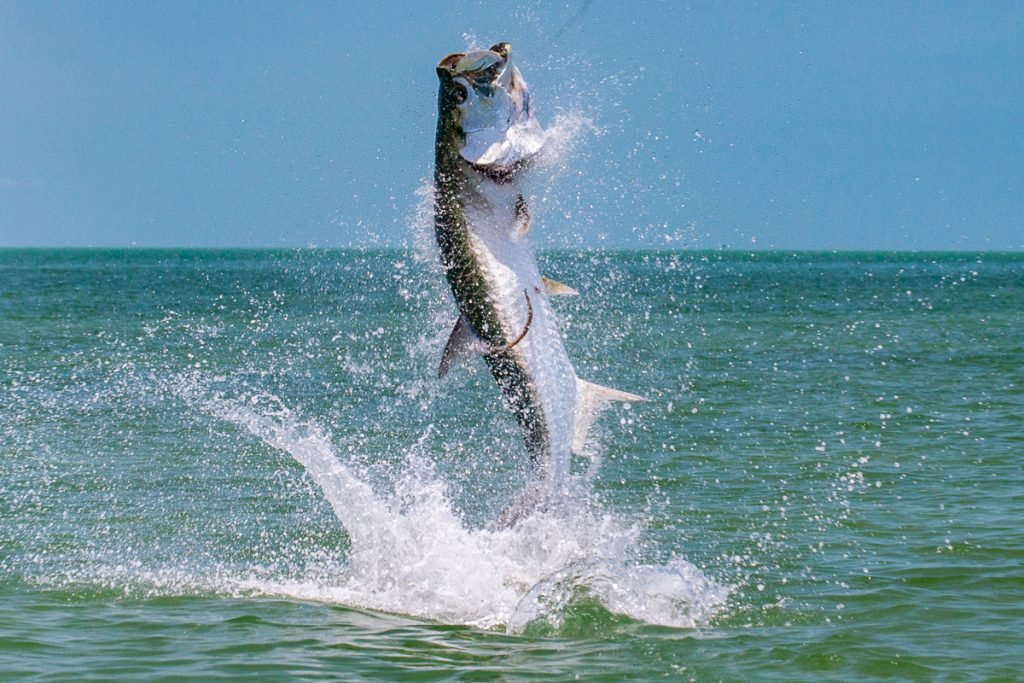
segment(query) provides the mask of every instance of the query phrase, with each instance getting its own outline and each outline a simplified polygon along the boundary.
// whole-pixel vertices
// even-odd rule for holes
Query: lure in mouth
[[[439,91],[439,112],[450,119],[446,121],[452,134],[438,143],[451,146],[461,158],[483,172],[493,176],[509,173],[539,152],[544,143],[544,132],[534,115],[527,83],[517,68],[510,62],[511,44],[499,42],[489,49],[451,54],[440,61],[436,69],[442,86]]]

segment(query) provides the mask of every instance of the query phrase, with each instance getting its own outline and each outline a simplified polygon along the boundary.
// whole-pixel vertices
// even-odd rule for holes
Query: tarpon
[[[527,234],[531,224],[531,212],[520,183],[545,143],[545,132],[535,117],[528,87],[519,70],[509,62],[511,45],[500,42],[489,49],[449,54],[436,67],[439,83],[434,186],[435,233],[441,261],[460,313],[442,356],[438,374],[443,377],[458,356],[482,355],[519,425],[532,465],[550,483],[564,482],[568,476],[572,453],[581,453],[595,415],[607,402],[643,400],[638,396],[579,380],[564,348],[549,296],[577,294],[572,288],[541,276]]]

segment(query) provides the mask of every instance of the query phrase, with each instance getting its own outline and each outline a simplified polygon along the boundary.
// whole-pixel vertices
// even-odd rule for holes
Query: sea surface
[[[1024,253],[802,253],[715,251],[566,251],[541,254],[542,271],[581,292],[555,301],[571,358],[584,379],[646,396],[647,402],[611,408],[599,419],[593,456],[577,460],[565,509],[539,512],[507,530],[492,523],[530,478],[525,449],[483,363],[469,363],[436,380],[436,368],[455,310],[436,263],[414,251],[4,250],[0,252],[0,677],[4,680],[658,680],[1024,680]]]

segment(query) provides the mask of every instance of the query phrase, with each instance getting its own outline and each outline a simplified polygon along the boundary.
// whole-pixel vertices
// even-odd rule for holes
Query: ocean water
[[[0,678],[51,680],[235,679],[284,680],[1023,680],[1024,596],[1024,254],[643,252],[559,252],[540,255],[545,273],[579,289],[582,296],[557,300],[571,358],[585,379],[647,396],[649,402],[612,408],[598,421],[595,457],[575,462],[570,504],[503,530],[489,524],[523,487],[529,474],[524,447],[482,363],[433,376],[455,310],[435,263],[408,251],[204,251],[0,250]]]

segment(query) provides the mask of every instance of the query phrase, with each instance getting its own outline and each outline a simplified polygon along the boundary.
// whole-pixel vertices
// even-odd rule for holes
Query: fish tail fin
[[[504,530],[512,527],[522,520],[534,514],[548,510],[551,504],[551,500],[549,496],[549,490],[536,480],[520,493],[500,514],[488,527],[494,530]]]
[[[574,431],[571,448],[573,453],[579,455],[584,454],[587,437],[589,431],[597,415],[612,401],[632,402],[637,401],[646,401],[643,397],[630,393],[602,386],[577,378],[577,392]]]

